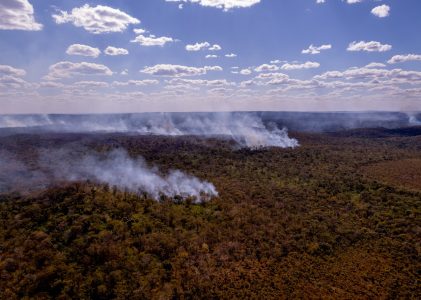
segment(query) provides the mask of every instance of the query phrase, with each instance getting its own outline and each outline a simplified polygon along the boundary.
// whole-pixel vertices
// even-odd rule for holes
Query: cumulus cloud
[[[176,78],[168,81],[169,84],[174,85],[191,85],[202,86],[213,87],[230,86],[234,86],[235,84],[234,82],[230,82],[225,79],[210,80],[198,79],[186,79]]]
[[[209,71],[222,71],[223,69],[219,66],[192,67],[179,65],[165,64],[159,64],[154,66],[146,67],[140,72],[156,76],[180,77],[187,76],[197,76],[206,74]]]
[[[10,66],[8,65],[0,65],[0,76],[9,76],[22,77],[26,75],[26,71],[22,69],[18,69]]]
[[[354,52],[358,51],[375,52],[384,52],[392,50],[392,46],[388,44],[381,44],[380,42],[374,41],[367,42],[363,41],[358,42],[354,41],[355,42],[350,43],[346,51],[350,51]]]
[[[66,51],[66,54],[71,55],[75,55],[92,57],[96,58],[97,57],[101,54],[101,51],[97,48],[92,47],[87,45],[77,44],[71,44]]]
[[[380,18],[382,18],[386,17],[390,15],[390,8],[389,6],[384,4],[376,7],[371,10],[371,13],[376,16]]]
[[[365,66],[365,68],[382,68],[386,67],[386,65],[382,63],[378,63],[374,62],[372,63],[371,63]]]
[[[275,73],[263,73],[258,75],[255,79],[265,80],[282,79],[289,79],[289,76],[286,74],[277,72]]]
[[[206,50],[213,51],[219,51],[223,48],[220,45],[216,44],[212,45],[208,42],[197,42],[199,43],[185,45],[187,46],[184,48],[188,51],[198,51],[208,49]]]
[[[26,75],[26,71],[22,69],[18,69],[7,65],[0,65],[0,87],[4,89],[22,89],[27,88],[31,86],[31,84],[27,82],[24,79],[20,78]]]
[[[377,86],[381,83],[398,84],[421,84],[421,72],[415,71],[408,71],[400,69],[395,69],[391,70],[362,67],[363,68],[351,68],[346,70],[342,72],[338,71],[330,71],[320,75],[314,77],[315,80],[330,80],[343,79],[355,81],[356,80],[363,80],[365,81],[370,80],[371,84],[373,84]],[[370,83],[364,82],[362,82],[368,84]]]
[[[21,78],[13,76],[7,75],[3,75],[5,76],[0,76],[0,87],[4,88],[5,89],[21,89],[26,88],[31,86],[30,84]]]
[[[212,45],[208,50],[213,51],[218,51],[222,50],[222,47],[220,45],[216,44]]]
[[[273,64],[280,64],[287,63],[287,61],[277,59],[275,60],[271,60],[270,63]]]
[[[126,49],[122,48],[118,48],[110,46],[108,46],[104,51],[105,54],[108,55],[113,56],[124,55],[128,55],[129,53],[130,52]]]
[[[138,35],[143,34],[147,32],[145,29],[139,28],[135,28],[134,30],[133,28],[133,32],[136,34],[140,34]]]
[[[92,7],[88,4],[86,4],[81,7],[73,8],[71,12],[63,11],[59,11],[59,13],[52,16],[56,24],[71,23],[77,27],[82,27],[89,32],[95,34],[100,34],[114,32],[123,32],[131,24],[140,24],[139,20],[118,9],[115,9],[107,6],[99,5]]]
[[[421,61],[421,55],[412,54],[409,54],[405,55],[396,55],[394,56],[389,60],[388,61],[389,64],[393,64],[405,62],[412,61]]]
[[[5,30],[14,30],[37,31],[43,28],[42,24],[36,22],[34,16],[34,10],[32,4],[27,0],[2,0],[0,3],[0,29]]]
[[[259,66],[254,69],[257,72],[262,72],[275,71],[279,70],[279,67],[275,65],[263,64]]]
[[[74,83],[71,85],[78,88],[91,89],[104,88],[109,86],[110,85],[106,82],[98,81],[79,81]]]
[[[245,8],[250,7],[256,4],[260,3],[261,0],[166,0],[166,2],[177,2],[188,3],[186,2],[192,3],[196,3],[202,6],[207,7],[212,7],[222,9],[225,11],[227,11],[234,8]]]
[[[316,68],[320,67],[320,64],[317,62],[311,62],[309,61],[301,64],[287,63],[282,65],[281,68],[281,69],[286,70],[292,70],[307,69]]]
[[[157,80],[150,79],[146,79],[144,80],[130,80],[123,82],[119,81],[115,81],[113,82],[113,86],[139,86],[154,85],[159,84],[159,81]]]
[[[237,55],[233,53],[228,53],[230,54],[226,54],[225,57],[229,58],[233,58],[237,57]]]
[[[142,46],[161,46],[161,47],[168,43],[176,41],[173,38],[169,37],[161,36],[163,37],[156,37],[155,35],[151,35],[147,36],[140,34],[133,40],[131,40],[131,42],[140,44]]]
[[[204,57],[208,59],[211,58],[218,58],[218,55],[210,54],[209,54]]]
[[[332,48],[333,47],[329,44],[324,45],[318,46],[310,45],[309,48],[302,50],[302,54],[318,54],[323,50],[328,50]]]
[[[7,89],[11,89],[20,90],[34,86],[30,83],[29,83],[20,77],[22,77],[26,75],[26,71],[22,69],[18,69],[7,65],[0,65],[0,87],[5,90]]]
[[[49,68],[49,72],[45,79],[50,80],[54,80],[73,77],[79,75],[101,75],[110,76],[114,73],[106,66],[101,64],[89,63],[87,62],[75,63],[67,61],[63,61],[52,65]]]
[[[202,50],[207,48],[211,46],[210,45],[208,42],[203,42],[199,43],[191,44],[186,45],[185,49],[188,51],[192,51],[194,52]]]

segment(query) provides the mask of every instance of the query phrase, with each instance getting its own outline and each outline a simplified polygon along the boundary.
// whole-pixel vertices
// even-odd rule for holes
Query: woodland
[[[190,199],[163,197],[158,201],[141,192],[135,193],[91,181],[75,182],[38,182],[30,187],[26,186],[24,173],[12,188],[0,192],[0,299],[333,299],[419,299],[421,295],[420,275],[421,227],[421,131],[419,127],[399,130],[365,129],[330,133],[290,133],[300,142],[300,146],[292,149],[270,148],[249,149],[238,147],[232,140],[219,138],[147,136],[116,134],[31,133],[11,134],[0,137],[0,150],[13,154],[33,169],[37,169],[37,156],[40,150],[66,149],[71,151],[104,153],[117,149],[125,149],[131,157],[141,156],[164,171],[178,169],[213,183],[219,195],[200,204]],[[0,182],[8,180],[9,173],[1,172]]]

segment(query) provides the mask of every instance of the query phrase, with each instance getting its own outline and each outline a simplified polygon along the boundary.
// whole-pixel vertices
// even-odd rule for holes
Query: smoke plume
[[[279,129],[275,123],[265,122],[256,113],[146,113],[144,114],[100,115],[20,115],[14,116],[8,115],[0,116],[0,128],[31,128],[35,129],[62,132],[114,132],[133,133],[143,135],[167,135],[172,136],[187,135],[210,136],[221,136],[230,137],[241,146],[254,148],[271,146],[284,148],[298,146],[297,140],[288,137],[287,128]]]
[[[420,126],[421,124],[421,119],[418,119],[417,114],[411,113],[407,113],[409,124],[413,126]]]
[[[72,182],[89,180],[96,183],[114,186],[121,190],[129,191],[135,193],[146,193],[151,197],[159,201],[163,195],[171,198],[178,196],[184,198],[192,198],[197,202],[201,202],[218,195],[214,185],[178,170],[169,171],[168,174],[162,174],[158,168],[148,166],[144,159],[140,157],[135,159],[131,158],[124,150],[116,150],[104,155],[85,155],[80,158],[66,150],[59,151],[45,151],[40,153],[37,170],[30,168],[23,162],[16,159],[10,154],[3,153],[3,157],[0,161],[0,191],[27,190],[44,187],[56,182],[68,181]]]

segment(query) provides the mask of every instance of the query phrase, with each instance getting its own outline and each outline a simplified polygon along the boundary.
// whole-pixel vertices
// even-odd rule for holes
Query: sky
[[[94,113],[164,111],[363,111],[421,111],[421,1],[417,0],[132,0],[111,1],[46,0],[0,0],[0,113]]]

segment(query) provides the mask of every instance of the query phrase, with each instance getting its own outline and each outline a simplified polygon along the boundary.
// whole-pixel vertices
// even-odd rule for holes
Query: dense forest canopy
[[[291,133],[301,143],[299,148],[273,148],[250,149],[237,147],[235,142],[218,138],[145,136],[118,134],[73,134],[54,133],[9,135],[0,139],[1,148],[33,169],[37,169],[40,150],[54,151],[65,148],[78,156],[83,151],[108,153],[116,149],[125,149],[131,158],[142,157],[150,164],[157,166],[164,173],[177,169],[212,183],[218,191],[218,196],[201,203],[176,197],[163,197],[158,201],[143,193],[137,193],[92,181],[56,182],[51,186],[41,180],[29,193],[27,189],[19,189],[19,181],[15,182],[17,189],[2,192],[0,199],[0,289],[4,298],[87,298],[98,299],[119,298],[148,299],[219,298],[263,298],[267,299],[324,297],[345,298],[415,298],[420,295],[419,272],[421,190],[419,186],[420,169],[415,167],[401,170],[394,165],[421,165],[421,135],[414,131],[362,130],[328,134]],[[0,172],[0,183],[7,180],[7,173]],[[412,184],[406,179],[412,175]]]

